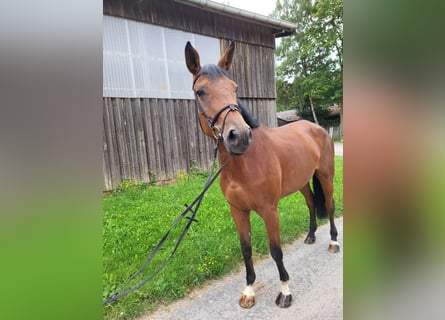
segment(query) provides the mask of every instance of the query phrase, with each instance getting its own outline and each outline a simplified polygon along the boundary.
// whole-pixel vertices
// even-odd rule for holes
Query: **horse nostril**
[[[237,141],[239,136],[236,130],[235,129],[231,129],[233,130],[230,130],[228,136],[228,140],[233,142]]]

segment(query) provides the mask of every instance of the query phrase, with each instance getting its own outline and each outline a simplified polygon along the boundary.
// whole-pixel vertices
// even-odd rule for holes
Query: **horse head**
[[[237,89],[237,85],[231,78],[227,72],[230,68],[233,60],[234,45],[233,41],[227,48],[216,65],[212,64],[208,64],[201,67],[199,54],[188,41],[185,48],[185,57],[187,68],[193,76],[193,84],[192,88],[195,94],[198,110],[198,118],[202,129],[205,134],[217,140],[222,140],[228,152],[233,155],[241,155],[246,152],[253,140],[252,129],[245,121],[238,103],[236,93]]]

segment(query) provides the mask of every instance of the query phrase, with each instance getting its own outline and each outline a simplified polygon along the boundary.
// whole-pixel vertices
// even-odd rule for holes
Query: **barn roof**
[[[299,115],[298,114],[296,109],[291,109],[293,110],[288,110],[280,112],[277,112],[277,118],[287,122],[291,122],[296,121],[301,119]]]
[[[276,38],[290,35],[295,33],[297,26],[293,23],[273,18],[249,11],[237,8],[227,5],[212,1],[206,0],[173,0],[179,2],[186,5],[198,7],[204,10],[217,13],[253,23],[262,25],[273,29],[273,33]]]

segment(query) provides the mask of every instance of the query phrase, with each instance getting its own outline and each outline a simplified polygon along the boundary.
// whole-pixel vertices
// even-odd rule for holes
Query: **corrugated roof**
[[[273,18],[249,11],[237,8],[227,5],[212,1],[206,0],[174,0],[177,2],[187,5],[198,7],[204,10],[215,12],[221,14],[232,17],[269,27],[274,30],[273,32],[276,37],[280,37],[289,35],[295,33],[297,26],[293,23]]]

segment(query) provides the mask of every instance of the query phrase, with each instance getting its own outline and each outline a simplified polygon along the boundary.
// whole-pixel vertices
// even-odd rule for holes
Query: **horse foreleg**
[[[255,295],[253,287],[253,284],[256,278],[253,265],[252,254],[251,242],[250,229],[250,211],[243,211],[233,207],[231,207],[231,211],[232,217],[234,221],[239,234],[240,241],[242,253],[244,259],[246,270],[246,280],[247,284],[240,298],[239,303],[241,307],[246,308],[251,308],[255,303]]]
[[[265,215],[261,215],[264,219],[269,239],[270,245],[270,252],[272,257],[276,263],[279,272],[279,276],[281,281],[281,290],[275,301],[278,306],[285,308],[291,305],[292,296],[289,289],[288,284],[289,280],[289,276],[284,266],[283,259],[283,253],[281,248],[280,239],[280,230],[278,214],[276,207],[273,211]]]
[[[304,197],[307,205],[309,209],[310,219],[309,233],[308,234],[304,241],[304,243],[308,244],[312,244],[316,242],[315,232],[317,228],[317,226],[315,214],[315,207],[314,202],[313,195],[308,182],[300,191]]]

